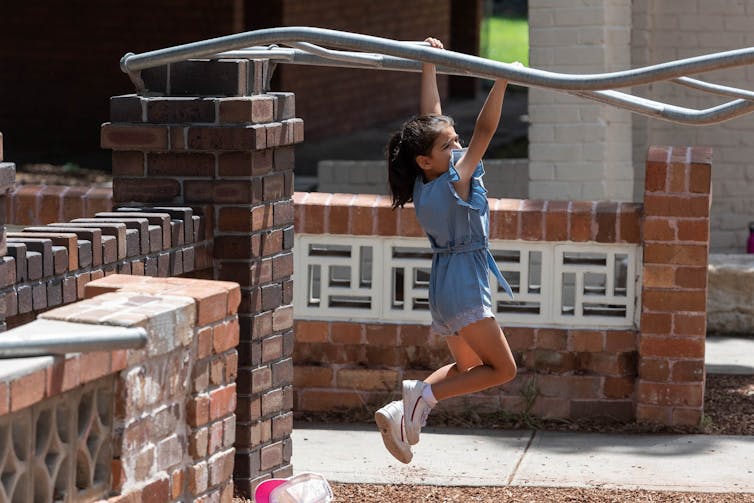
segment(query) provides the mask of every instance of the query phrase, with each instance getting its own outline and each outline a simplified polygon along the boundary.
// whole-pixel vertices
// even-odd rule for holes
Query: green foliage
[[[714,434],[712,430],[715,424],[712,418],[708,414],[703,414],[699,426],[702,432],[710,434]]]
[[[531,414],[536,400],[539,395],[539,390],[536,378],[534,375],[528,379],[521,388],[520,393],[524,401],[524,407],[521,413],[521,421],[529,427],[535,429],[539,429],[540,425],[538,418]]]
[[[486,58],[508,63],[518,61],[528,67],[529,38],[528,29],[528,20],[524,18],[507,18],[500,16],[491,16],[483,19],[481,29],[481,56]]]

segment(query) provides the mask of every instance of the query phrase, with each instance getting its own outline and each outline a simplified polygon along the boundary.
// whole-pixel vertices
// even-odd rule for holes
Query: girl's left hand
[[[516,68],[526,68],[523,64],[518,61],[513,61],[515,62],[510,63],[510,65]],[[504,78],[501,77],[495,80],[501,81],[501,83],[503,83],[507,84],[508,80]]]
[[[444,49],[442,42],[438,39],[431,37],[425,38],[425,42],[429,44],[431,47],[440,49]]]

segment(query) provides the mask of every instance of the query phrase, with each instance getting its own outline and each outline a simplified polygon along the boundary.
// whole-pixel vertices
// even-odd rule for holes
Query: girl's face
[[[423,171],[426,179],[430,181],[440,176],[444,173],[448,171],[452,150],[461,148],[460,139],[453,126],[447,126],[441,130],[436,138],[430,151],[427,155],[423,155],[417,156],[416,161],[419,166]]]

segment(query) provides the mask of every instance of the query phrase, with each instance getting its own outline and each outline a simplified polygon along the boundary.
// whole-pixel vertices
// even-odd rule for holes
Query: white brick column
[[[529,89],[529,116],[531,123],[529,134],[529,194],[531,198],[554,199],[599,199],[632,200],[635,174],[632,164],[631,133],[631,113],[565,94],[541,89]],[[630,68],[631,0],[585,0],[577,4],[564,0],[529,0],[530,47],[530,65],[537,68],[573,74],[599,73]]]
[[[687,126],[635,116],[633,124],[634,157],[638,163],[643,162],[649,145],[691,145],[712,147],[715,165],[712,174],[713,194],[710,220],[711,234],[711,252],[744,253],[749,232],[748,223],[754,220],[754,167],[754,115],[749,114],[717,125],[698,127]],[[712,53],[754,46],[754,2],[750,0],[634,0],[633,9],[632,53],[633,67],[643,66]],[[706,94],[680,86],[663,83],[642,87],[636,91],[640,96],[681,106],[704,108],[718,105],[729,100],[723,97]],[[754,67],[740,67],[691,76],[702,80],[751,90],[754,79]]]

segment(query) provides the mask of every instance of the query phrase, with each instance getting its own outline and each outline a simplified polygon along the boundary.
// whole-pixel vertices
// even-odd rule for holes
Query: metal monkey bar
[[[754,92],[692,79],[686,75],[754,64],[754,47],[716,53],[628,70],[597,74],[575,75],[522,67],[446,50],[435,49],[422,42],[407,42],[360,34],[310,27],[280,27],[246,32],[137,54],[127,53],[120,61],[121,70],[128,74],[138,91],[145,90],[140,74],[141,70],[195,58],[230,58],[267,59],[277,63],[419,72],[423,62],[436,64],[438,73],[486,78],[502,78],[521,86],[545,88],[578,96],[626,109],[642,115],[688,125],[702,125],[719,123],[754,111]],[[706,92],[735,99],[710,108],[698,109],[680,107],[613,90],[661,81],[669,81]],[[337,48],[328,50],[322,45]]]

